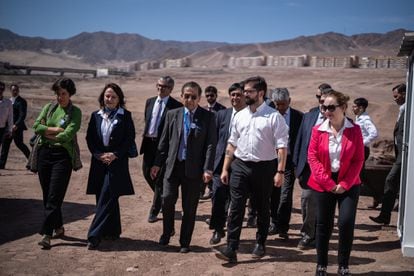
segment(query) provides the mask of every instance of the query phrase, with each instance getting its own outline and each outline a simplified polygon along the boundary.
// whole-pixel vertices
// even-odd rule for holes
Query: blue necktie
[[[185,111],[183,120],[184,124],[183,129],[183,134],[180,142],[179,149],[178,159],[181,161],[182,161],[186,160],[186,156],[187,142],[188,136],[190,132],[191,121],[191,117],[190,112],[186,112]]]

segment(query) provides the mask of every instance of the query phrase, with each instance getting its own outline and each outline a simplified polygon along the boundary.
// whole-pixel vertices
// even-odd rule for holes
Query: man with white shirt
[[[356,116],[355,123],[359,125],[361,129],[362,133],[364,146],[365,160],[366,161],[370,154],[370,145],[378,136],[378,132],[376,127],[372,121],[366,110],[368,106],[368,100],[364,98],[358,98],[353,101],[352,110]],[[371,185],[375,185],[375,183],[370,183],[367,179],[365,170],[365,161],[360,175],[360,177],[364,185],[365,186],[372,191],[376,191],[375,187],[371,187]],[[372,206],[368,206],[368,208],[376,208],[379,204],[381,195],[377,195],[374,193],[373,195],[374,197]]]
[[[13,109],[12,102],[8,99],[4,98],[3,94],[5,89],[5,83],[4,83],[0,81],[0,147],[2,147],[3,142],[4,138],[8,138],[11,137],[12,133],[13,121]],[[0,168],[0,169],[4,169],[4,167]]]
[[[256,244],[252,253],[253,258],[262,258],[265,254],[265,244],[268,233],[270,221],[270,197],[273,185],[279,187],[283,185],[286,161],[289,129],[283,116],[270,107],[263,101],[267,90],[267,85],[264,78],[258,76],[249,78],[244,81],[244,94],[247,107],[240,111],[235,115],[232,123],[230,136],[227,145],[221,179],[223,183],[229,185],[231,200],[229,218],[227,226],[227,247],[217,252],[216,257],[231,263],[237,262],[237,252],[239,245],[246,200],[250,192],[251,200],[257,211],[257,223]],[[231,165],[231,175],[229,172]]]
[[[144,133],[140,150],[140,154],[143,154],[142,168],[144,177],[147,182],[154,193],[152,205],[150,211],[149,210],[148,222],[153,223],[158,220],[157,216],[161,210],[162,200],[163,177],[165,169],[163,165],[157,178],[152,179],[150,175],[150,169],[154,164],[157,148],[162,132],[167,111],[183,106],[180,102],[171,97],[170,95],[174,87],[174,80],[169,76],[165,76],[159,78],[156,84],[158,95],[154,97],[147,99],[145,107],[145,124]]]

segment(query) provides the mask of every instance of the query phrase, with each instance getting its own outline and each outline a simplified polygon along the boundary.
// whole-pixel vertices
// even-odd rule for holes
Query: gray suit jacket
[[[193,116],[193,123],[187,141],[187,155],[185,163],[185,173],[188,178],[201,178],[205,171],[213,171],[214,160],[217,137],[215,119],[214,114],[198,106]],[[154,164],[161,167],[165,163],[166,167],[165,178],[169,178],[172,174],[177,159],[181,137],[183,134],[183,125],[184,107],[168,111],[166,117],[163,131],[159,142],[157,155]]]

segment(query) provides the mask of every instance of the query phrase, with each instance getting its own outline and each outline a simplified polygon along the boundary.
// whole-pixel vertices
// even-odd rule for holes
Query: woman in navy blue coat
[[[123,195],[130,195],[134,194],[134,190],[129,171],[128,156],[128,152],[135,143],[135,130],[130,111],[125,110],[125,104],[124,95],[120,87],[114,83],[110,83],[105,86],[98,99],[100,105],[100,109],[92,113],[87,131],[86,139],[88,148],[92,155],[87,188],[87,194],[96,194],[96,213],[89,230],[88,235],[88,249],[95,249],[99,244],[102,239],[109,239],[113,240],[119,238],[121,230],[120,212],[118,198]]]

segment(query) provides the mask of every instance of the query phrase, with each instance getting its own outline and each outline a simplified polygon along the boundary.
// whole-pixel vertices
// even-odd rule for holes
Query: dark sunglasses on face
[[[208,98],[213,98],[216,96],[213,94],[206,94],[205,97]]]
[[[170,87],[171,86],[165,85],[163,85],[157,84],[157,87],[161,89],[169,89]]]
[[[318,100],[320,100],[321,96],[322,95],[315,95]]]
[[[335,111],[337,107],[342,106],[340,105],[329,105],[327,106],[322,104],[321,107],[321,111],[323,112],[330,111],[328,112],[333,112]]]
[[[198,96],[194,95],[185,94],[183,95],[184,99],[189,99],[192,98],[190,99],[195,100],[198,98],[196,97]]]

